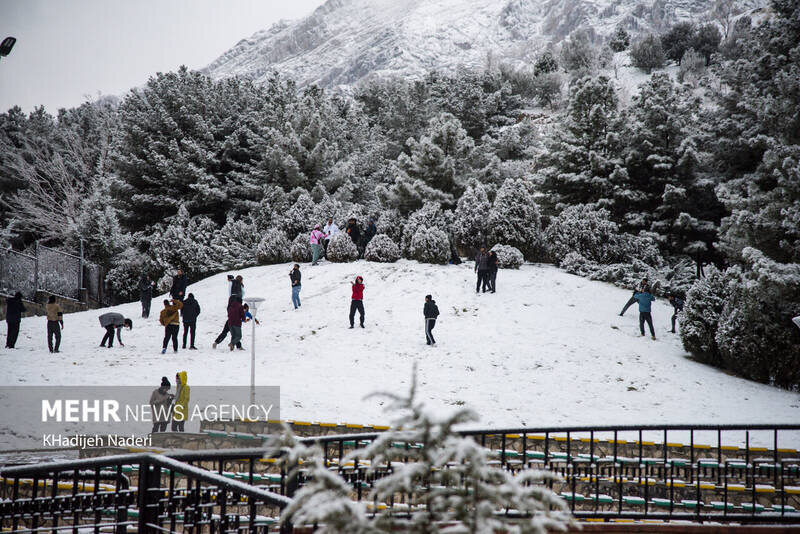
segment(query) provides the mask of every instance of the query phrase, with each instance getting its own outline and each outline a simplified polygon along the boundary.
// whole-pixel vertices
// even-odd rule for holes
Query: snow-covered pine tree
[[[303,232],[310,233],[315,224],[320,224],[324,223],[319,218],[318,208],[311,197],[307,192],[301,192],[296,200],[286,212],[280,216],[280,221],[279,228],[287,235],[296,235]]]
[[[469,174],[470,169],[469,165],[475,142],[469,137],[458,119],[449,113],[441,113],[430,120],[427,127],[418,140],[411,138],[407,141],[409,155],[401,154],[397,160],[411,178],[421,180],[428,186],[448,194],[456,194],[463,190],[465,177]]]
[[[541,252],[542,225],[540,215],[533,192],[532,184],[524,179],[507,179],[497,193],[487,221],[489,240],[491,244],[503,244],[517,248],[529,259],[536,259]]]
[[[235,269],[255,265],[257,261],[257,254],[259,247],[260,235],[257,227],[250,217],[236,218],[230,215],[225,224],[219,231],[213,243],[217,253],[217,261],[222,269]]]
[[[608,43],[609,48],[614,52],[621,52],[627,49],[630,44],[630,36],[623,26],[618,26],[615,31],[611,36]]]
[[[423,263],[442,264],[447,263],[450,258],[451,249],[448,235],[443,231],[434,227],[421,227],[417,228],[411,241],[409,247],[409,257]]]
[[[680,65],[687,50],[691,48],[695,32],[695,28],[692,22],[687,21],[677,23],[664,33],[660,37],[663,52],[666,58],[675,62]]]
[[[351,487],[336,471],[332,471],[325,463],[323,452],[317,445],[306,446],[297,438],[288,425],[284,425],[283,431],[269,440],[266,445],[266,457],[276,459],[277,466],[286,472],[288,479],[304,478],[304,484],[293,497],[291,504],[284,509],[281,515],[281,523],[290,523],[295,526],[306,525],[318,526],[314,531],[324,534],[372,534],[377,531],[369,522],[364,503],[353,500],[350,496]]]
[[[411,242],[419,227],[430,228],[436,228],[445,232],[452,226],[452,212],[442,210],[441,205],[437,202],[429,202],[409,216],[403,228],[403,234],[401,244],[401,252],[405,255],[409,255],[410,251]]]
[[[299,233],[292,242],[291,245],[290,253],[292,261],[299,263],[308,262],[312,261],[312,251],[310,245],[310,240],[309,233]]]
[[[487,226],[491,207],[486,190],[479,182],[473,181],[459,199],[454,213],[453,232],[457,245],[470,249],[477,248],[487,242]]]
[[[404,532],[432,534],[438,532],[467,532],[477,534],[492,534],[499,531],[544,534],[550,530],[564,530],[572,521],[565,502],[549,489],[545,483],[559,478],[551,472],[527,470],[518,475],[494,465],[489,456],[489,452],[469,437],[461,437],[454,427],[476,420],[473,410],[461,408],[443,416],[434,416],[418,398],[416,364],[408,396],[385,393],[377,394],[389,400],[386,410],[398,414],[388,431],[381,433],[370,445],[349,455],[348,459],[368,460],[372,470],[381,465],[391,466],[391,472],[374,482],[370,496],[372,500],[389,504],[401,499],[408,504],[400,515],[390,506],[378,511],[372,522],[379,532]],[[510,520],[500,513],[512,509],[526,515],[522,519]],[[410,447],[396,447],[397,443],[405,443]]]
[[[658,69],[663,67],[666,61],[660,38],[658,36],[651,34],[636,42],[631,46],[630,55],[632,64],[636,67],[650,74],[653,69]]]
[[[594,78],[586,77],[571,83],[569,101],[566,112],[560,119],[559,126],[540,159],[542,188],[545,193],[543,200],[551,211],[558,211],[566,205],[592,203],[602,200],[607,203],[620,182],[626,178],[622,161],[619,157],[622,145],[620,134],[622,127],[618,112],[618,101],[613,84],[608,77],[601,76]]]
[[[365,250],[364,259],[368,261],[387,263],[391,263],[397,261],[400,257],[400,250],[398,246],[390,237],[385,234],[376,234],[370,241]]]
[[[496,244],[490,249],[496,253],[498,266],[499,268],[518,269],[524,262],[523,254],[515,247],[502,244]]]
[[[167,273],[181,267],[189,278],[196,280],[216,271],[220,268],[217,259],[217,252],[214,246],[214,241],[219,228],[210,218],[201,215],[192,217],[185,206],[181,205],[178,209],[177,214],[170,219],[166,227],[162,231],[157,225],[150,237],[151,242],[150,253],[161,273]]]
[[[712,365],[721,366],[722,362],[716,339],[720,316],[727,301],[730,297],[731,288],[737,285],[741,272],[736,268],[721,271],[712,266],[704,278],[697,280],[687,293],[683,313],[680,323],[680,336],[685,349],[703,361]]]
[[[354,261],[358,259],[359,255],[358,248],[353,242],[349,235],[345,234],[344,232],[340,232],[330,240],[327,251],[327,258],[332,262],[337,262],[341,263]]]
[[[291,254],[291,243],[283,232],[277,228],[271,228],[264,232],[256,248],[256,254],[258,263],[262,265],[267,264],[283,263],[290,260]]]

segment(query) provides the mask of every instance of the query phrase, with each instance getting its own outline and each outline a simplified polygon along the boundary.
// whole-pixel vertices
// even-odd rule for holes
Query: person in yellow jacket
[[[190,388],[187,382],[187,371],[181,371],[176,374],[176,397],[173,412],[173,416],[171,428],[172,432],[184,432],[185,423],[189,416],[189,412],[188,405],[190,397]]]
[[[184,304],[176,298],[171,300],[164,300],[164,308],[160,314],[160,322],[165,328],[165,334],[161,353],[165,355],[170,338],[172,340],[174,352],[178,353],[178,335],[180,328],[180,311]]]

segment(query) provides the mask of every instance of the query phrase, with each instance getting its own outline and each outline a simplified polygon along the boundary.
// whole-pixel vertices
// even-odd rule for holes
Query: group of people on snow
[[[651,339],[656,340],[651,311],[651,305],[655,298],[647,278],[643,278],[633,291],[632,295],[618,315],[623,317],[626,312],[633,304],[638,303],[639,311],[639,325],[641,336],[645,336],[645,324],[647,324],[651,335]],[[670,293],[667,297],[669,302],[673,307],[674,312],[671,318],[671,333],[676,333],[676,321],[679,312],[683,310],[684,305],[684,301],[675,294]]]
[[[498,267],[498,257],[494,250],[487,252],[485,246],[481,246],[475,258],[475,263],[474,270],[477,275],[476,289],[476,293],[489,291],[492,293],[496,293],[496,282]]]
[[[180,371],[175,375],[176,385],[176,390],[174,394],[170,393],[171,385],[167,377],[162,377],[160,386],[152,392],[149,402],[152,411],[153,423],[152,433],[165,432],[171,419],[171,431],[176,432],[185,432],[185,423],[189,415],[188,407],[190,398],[190,388],[187,382],[187,371]]]
[[[312,265],[317,265],[321,256],[327,259],[328,247],[331,241],[340,231],[339,227],[330,216],[323,228],[320,224],[315,224],[310,234],[309,241],[312,251]],[[374,236],[377,235],[377,227],[373,218],[370,218],[366,227],[363,231],[355,218],[349,218],[344,231],[356,246],[360,257],[362,257],[367,246]]]

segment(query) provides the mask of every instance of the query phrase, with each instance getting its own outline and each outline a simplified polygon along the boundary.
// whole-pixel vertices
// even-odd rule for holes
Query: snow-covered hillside
[[[550,42],[558,43],[576,29],[583,28],[599,38],[609,35],[620,24],[636,35],[662,31],[680,20],[711,21],[712,0],[630,0],[435,0],[329,0],[307,17],[298,21],[282,22],[244,39],[209,65],[205,71],[215,79],[238,75],[264,81],[274,69],[303,85],[314,83],[324,86],[352,84],[376,75],[420,76],[433,69],[478,68],[486,66],[489,59],[514,64],[518,62],[529,63]],[[763,0],[744,0],[736,3],[738,9],[749,10],[764,4]]]
[[[418,360],[423,396],[435,409],[467,404],[480,412],[480,427],[584,424],[790,422],[800,419],[800,403],[797,394],[737,378],[687,358],[676,335],[668,333],[671,307],[661,300],[653,305],[658,341],[639,335],[635,306],[623,318],[617,315],[631,293],[603,283],[589,281],[545,265],[526,265],[520,270],[499,272],[498,293],[475,295],[472,265],[436,266],[401,260],[395,264],[356,263],[303,266],[302,308],[295,312],[290,302],[288,264],[242,270],[248,295],[268,298],[257,314],[263,322],[257,329],[257,384],[281,386],[281,417],[290,419],[385,424],[380,399],[362,400],[365,395],[376,390],[406,391],[413,363]],[[44,317],[23,319],[17,350],[0,349],[0,385],[158,385],[160,378],[187,369],[190,385],[249,385],[250,327],[245,327],[245,352],[210,347],[224,322],[227,285],[223,273],[189,286],[203,307],[198,323],[198,350],[160,355],[163,328],[157,323],[161,299],[154,299],[151,318],[142,320],[138,302],[113,308],[134,319],[134,330],[122,332],[126,347],[98,348],[103,332],[95,311],[66,315],[61,354],[47,353]],[[365,278],[366,329],[347,329],[351,280],[359,273]],[[425,345],[422,312],[424,294],[432,293],[442,314],[434,331],[438,344],[433,349]]]

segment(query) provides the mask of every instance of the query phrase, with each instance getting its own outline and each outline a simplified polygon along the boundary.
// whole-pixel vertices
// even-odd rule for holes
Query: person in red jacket
[[[363,292],[365,287],[363,283],[363,279],[361,276],[357,276],[354,283],[352,283],[352,296],[349,317],[350,325],[350,329],[354,328],[354,318],[357,309],[360,315],[360,327],[364,329],[364,321],[365,313],[363,303]]]

